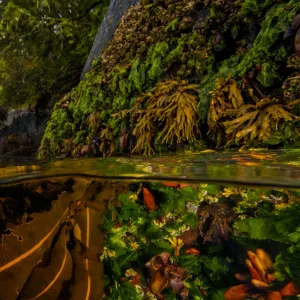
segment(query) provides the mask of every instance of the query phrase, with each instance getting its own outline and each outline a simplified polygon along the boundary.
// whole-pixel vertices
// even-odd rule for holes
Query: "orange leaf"
[[[256,269],[260,276],[262,281],[267,282],[268,278],[267,277],[267,270],[265,270],[264,266],[259,258],[256,254],[251,251],[247,251],[247,253],[255,269]],[[255,277],[254,279],[256,279]]]
[[[191,248],[186,250],[185,249],[184,254],[190,254],[195,256],[199,256],[200,255],[200,251],[198,249],[194,248]]]
[[[259,274],[255,268],[253,266],[250,260],[249,259],[245,259],[247,260],[245,261],[250,273],[252,278],[254,279],[261,280],[261,278]]]
[[[268,281],[271,282],[272,282],[276,279],[272,274],[268,274]]]
[[[252,278],[251,282],[255,287],[260,288],[269,288],[270,286],[269,284],[259,280],[253,279]]]
[[[143,188],[143,192],[144,202],[145,206],[151,211],[155,211],[157,207],[156,206],[155,202],[154,197],[147,188]]]
[[[162,182],[163,185],[167,187],[177,188],[179,185],[178,183],[174,182]]]
[[[180,184],[180,189],[190,186],[189,184]]]
[[[273,291],[269,292],[267,296],[267,300],[281,300],[282,298],[281,294],[279,293],[281,292],[276,291]]]
[[[141,281],[140,280],[140,275],[138,274],[132,278],[131,283],[131,284],[135,286],[136,285],[140,285]]]
[[[224,297],[225,300],[242,300],[247,298],[251,295],[250,290],[251,292],[251,285],[247,284],[243,284],[243,285],[234,286],[230,288],[225,292]]]
[[[288,296],[295,296],[299,294],[300,292],[300,286],[295,285],[293,282],[290,282],[281,289],[280,292],[283,297]]]
[[[236,273],[235,275],[236,279],[238,279],[240,281],[245,282],[249,282],[250,280],[249,275],[242,274],[240,273]]]
[[[263,265],[266,270],[270,270],[272,269],[272,265],[273,265],[272,261],[270,257],[265,251],[261,249],[257,249],[256,252],[256,253]]]

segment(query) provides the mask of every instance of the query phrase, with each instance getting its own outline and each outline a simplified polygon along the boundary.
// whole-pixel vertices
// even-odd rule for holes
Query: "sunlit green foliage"
[[[106,10],[109,0],[99,1],[94,0],[82,1],[32,0],[5,0],[0,2],[1,19],[0,24],[0,37],[1,41],[0,50],[0,105],[5,105],[11,107],[42,106],[47,105],[49,101],[55,101],[79,82],[79,77],[99,26]]]

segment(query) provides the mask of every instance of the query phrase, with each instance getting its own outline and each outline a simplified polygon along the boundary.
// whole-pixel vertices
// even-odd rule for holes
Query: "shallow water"
[[[0,169],[0,299],[214,299],[296,299],[300,291],[300,217],[300,184],[299,151],[256,151],[246,152],[205,152],[188,155],[151,158],[118,158],[57,161],[46,163],[9,166],[2,165]]]

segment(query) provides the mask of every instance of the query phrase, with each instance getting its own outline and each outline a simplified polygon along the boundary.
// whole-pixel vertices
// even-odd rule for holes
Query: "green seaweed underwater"
[[[105,238],[104,250],[100,258],[103,262],[105,273],[105,292],[104,299],[217,299],[235,300],[242,299],[296,299],[300,291],[300,266],[298,260],[300,253],[300,228],[299,215],[300,203],[299,192],[276,189],[264,189],[235,187],[207,184],[182,184],[170,182],[152,183],[131,184],[130,193],[120,194],[116,202],[108,204],[101,228],[104,232]]]

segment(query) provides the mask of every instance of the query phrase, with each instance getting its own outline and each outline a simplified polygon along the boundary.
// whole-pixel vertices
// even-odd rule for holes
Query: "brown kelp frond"
[[[217,147],[219,147],[223,136],[226,135],[226,146],[234,144],[248,146],[252,144],[256,145],[260,143],[269,143],[273,133],[278,132],[283,129],[286,123],[297,120],[299,118],[290,112],[300,100],[295,100],[295,95],[297,95],[294,90],[294,97],[288,97],[292,100],[289,104],[285,105],[278,98],[267,98],[259,99],[253,95],[253,91],[247,90],[248,94],[252,100],[254,104],[245,104],[241,91],[237,85],[236,81],[229,77],[226,79],[221,78],[217,80],[217,86],[215,90],[211,92],[212,97],[208,119],[209,130],[216,136]],[[291,82],[295,86],[294,82],[298,82],[298,78],[296,75]],[[287,82],[285,87],[289,88]]]
[[[260,142],[266,142],[271,136],[272,131],[277,131],[281,125],[286,122],[295,120],[298,118],[286,110],[294,105],[283,106],[282,104],[278,104],[278,99],[274,98],[272,99],[266,98],[261,100],[255,105],[244,105],[239,108],[228,110],[222,114],[234,119],[232,120],[223,122],[227,137],[227,145],[243,143],[243,144],[248,145],[252,143],[256,144]]]
[[[113,131],[108,127],[102,129],[99,136],[100,136],[100,140],[99,151],[105,154],[106,154],[110,155],[115,153],[116,149],[115,143],[114,143],[113,139],[114,139],[113,135]]]
[[[195,84],[190,84],[186,81],[179,82],[174,80],[158,83],[150,92],[146,93],[139,98],[136,105],[130,111],[120,112],[114,115],[124,117],[129,113],[131,117],[136,120],[135,126],[133,133],[137,138],[137,142],[132,152],[135,153],[142,153],[146,155],[154,154],[154,150],[152,146],[153,140],[157,133],[158,124],[162,125],[158,136],[162,144],[169,144],[187,142],[192,142],[196,140],[196,136],[199,132],[197,126],[197,121],[198,117],[197,110],[197,94],[199,86]],[[147,109],[140,109],[140,105],[144,105]]]
[[[99,113],[98,113],[95,111],[93,112],[89,115],[87,119],[87,123],[94,133],[96,131],[100,124],[100,122]]]
[[[235,80],[228,76],[226,79],[222,78],[217,79],[216,89],[210,93],[212,96],[212,98],[208,115],[208,120],[209,132],[217,133],[217,147],[219,147],[221,142],[222,128],[220,121],[222,117],[224,112],[228,109],[236,109],[244,104],[243,98]]]
[[[133,131],[133,135],[137,137],[137,141],[135,146],[132,151],[134,153],[142,153],[145,155],[152,155],[155,153],[153,148],[152,145],[153,134],[154,130],[154,126],[152,118],[145,113],[139,116],[139,118],[135,128]]]

